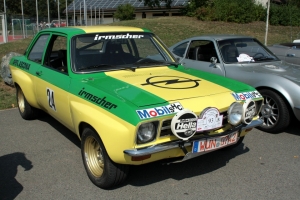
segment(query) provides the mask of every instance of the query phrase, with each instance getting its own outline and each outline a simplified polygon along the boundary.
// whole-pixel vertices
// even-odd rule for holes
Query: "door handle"
[[[287,57],[295,57],[295,54],[287,54]]]
[[[36,75],[41,76],[42,75],[42,71],[36,71]]]

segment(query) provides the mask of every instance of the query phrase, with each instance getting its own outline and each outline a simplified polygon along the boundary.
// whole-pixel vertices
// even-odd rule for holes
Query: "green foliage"
[[[125,4],[119,5],[115,13],[114,14],[114,18],[121,20],[119,21],[128,20],[133,20],[134,18],[134,13],[135,9],[132,5],[127,3],[128,4]]]
[[[275,25],[292,26],[300,26],[300,7],[299,7],[296,5],[289,4],[283,5],[271,4],[270,7],[270,13],[269,20],[271,25]]]
[[[266,9],[261,5],[255,4],[255,2],[251,0],[209,0],[211,1],[206,1],[206,3],[196,9],[196,15],[197,19],[205,21],[205,20],[212,21],[220,21],[240,23],[249,23],[255,21],[265,20],[266,13]]]

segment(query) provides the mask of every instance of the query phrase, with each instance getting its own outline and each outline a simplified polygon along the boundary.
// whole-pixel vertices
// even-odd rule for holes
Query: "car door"
[[[72,121],[70,112],[69,97],[69,88],[71,79],[70,78],[68,70],[69,68],[67,60],[68,51],[67,44],[67,37],[60,35],[52,34],[49,40],[47,48],[45,52],[44,57],[42,64],[36,72],[38,78],[36,79],[35,88],[36,94],[38,98],[38,102],[48,113],[73,131]]]
[[[217,54],[213,41],[207,40],[194,40],[180,44],[172,50],[173,53],[180,58],[181,63],[185,66],[212,73],[220,75],[225,76],[225,72],[223,67],[220,63],[220,60],[218,55]],[[217,63],[212,65],[211,60],[212,56],[213,57],[217,58]]]

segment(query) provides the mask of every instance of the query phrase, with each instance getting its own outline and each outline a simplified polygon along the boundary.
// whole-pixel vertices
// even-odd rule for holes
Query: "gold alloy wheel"
[[[21,89],[19,87],[17,96],[18,100],[18,104],[19,110],[22,112],[20,113],[24,113],[25,109],[25,100],[24,95]]]
[[[85,162],[93,176],[97,177],[101,177],[103,173],[104,167],[104,162],[103,153],[99,143],[98,142],[94,137],[90,136],[85,140],[84,146],[85,156]]]

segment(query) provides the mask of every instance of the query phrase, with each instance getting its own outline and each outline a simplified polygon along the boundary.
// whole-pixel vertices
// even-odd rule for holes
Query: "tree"
[[[121,20],[119,21],[128,20],[133,20],[134,18],[134,13],[135,9],[132,5],[127,3],[128,4],[123,4],[118,6],[116,12],[114,14],[114,18]]]

